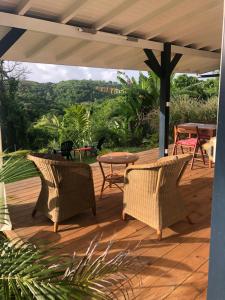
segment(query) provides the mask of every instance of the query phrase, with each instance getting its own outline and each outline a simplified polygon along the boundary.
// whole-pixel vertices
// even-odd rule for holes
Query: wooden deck
[[[92,239],[98,235],[102,235],[99,250],[103,249],[109,240],[117,240],[112,249],[115,253],[127,247],[132,249],[141,241],[140,245],[132,253],[136,258],[128,273],[133,282],[134,294],[131,299],[206,299],[210,227],[211,196],[213,171],[198,161],[192,171],[188,169],[185,173],[181,183],[182,195],[194,225],[190,225],[184,220],[163,231],[163,241],[157,242],[155,231],[141,222],[131,219],[125,222],[121,220],[122,194],[118,189],[107,190],[102,200],[97,200],[97,217],[88,212],[75,217],[59,226],[59,232],[54,234],[52,223],[44,217],[38,214],[33,220],[31,214],[40,190],[40,178],[32,178],[7,185],[8,202],[14,230],[20,237],[35,241],[39,240],[46,241],[54,246],[59,246],[56,251],[60,253],[71,253],[76,252],[83,253]],[[155,149],[139,153],[139,164],[156,160],[159,151]],[[97,164],[93,164],[93,171],[95,190],[98,197],[102,181],[101,173]]]

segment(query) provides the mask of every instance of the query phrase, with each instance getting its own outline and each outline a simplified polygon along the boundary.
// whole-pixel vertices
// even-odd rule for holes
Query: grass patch
[[[142,146],[138,147],[124,147],[110,148],[106,148],[102,150],[99,154],[99,155],[103,155],[112,152],[126,152],[135,153],[143,151],[149,150],[149,146]],[[97,161],[96,158],[97,157],[91,156],[89,154],[86,156],[82,156],[82,162],[89,164],[95,163]],[[74,159],[75,162],[80,162],[80,160],[78,156],[77,155]]]
[[[33,163],[32,162],[25,159],[26,154],[30,152],[31,151],[25,150],[21,150],[20,153],[16,154],[10,153],[10,155],[6,155],[4,158],[4,163],[5,165],[7,161],[11,161],[10,162],[7,167],[8,167],[10,175],[10,179],[5,183],[20,181],[18,180],[26,179],[39,176],[39,175]],[[135,153],[147,150],[149,149],[149,146],[142,146],[138,147],[126,147],[110,148],[106,148],[99,153],[99,155],[108,154],[106,153],[115,152],[126,152]],[[82,160],[83,163],[91,164],[96,162],[97,161],[95,156],[90,156],[88,153],[88,155],[84,157],[83,155]],[[72,160],[75,162],[80,162],[79,156],[78,155]],[[19,171],[20,169],[20,176],[16,175],[14,171]],[[9,175],[8,172],[7,175]]]

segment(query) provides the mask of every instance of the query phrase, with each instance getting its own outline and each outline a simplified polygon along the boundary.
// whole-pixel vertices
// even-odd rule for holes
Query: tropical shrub
[[[217,97],[213,97],[207,100],[201,100],[190,98],[187,95],[182,97],[178,98],[171,101],[170,118],[170,132],[171,142],[173,139],[173,131],[174,125],[189,122],[216,123],[217,119],[217,101],[218,101]],[[158,135],[159,127],[159,109],[154,109],[148,116],[149,125],[154,133]]]
[[[65,110],[65,115],[64,113],[62,124],[61,141],[72,140],[76,146],[79,146],[90,145],[91,141],[92,141],[91,136],[90,117],[90,113],[86,108],[84,105],[73,105],[66,109]]]
[[[76,146],[82,146],[86,144],[90,144],[91,140],[90,115],[90,113],[84,105],[80,105],[76,104],[78,105],[73,105],[66,109],[63,117],[59,117],[55,115],[48,114],[41,117],[33,126],[33,130],[40,130],[43,134],[49,138],[47,143],[42,143],[40,144],[42,148],[47,147],[53,149],[59,148],[62,142],[68,140],[72,140]]]

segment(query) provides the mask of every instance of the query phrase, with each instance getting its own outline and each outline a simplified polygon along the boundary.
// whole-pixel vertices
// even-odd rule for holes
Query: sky
[[[92,68],[86,67],[75,67],[71,66],[53,65],[46,64],[30,63],[22,63],[25,68],[28,71],[26,75],[26,79],[39,82],[58,82],[63,80],[78,79],[86,79],[112,81],[117,81],[117,70],[111,69]],[[129,71],[125,70],[126,74],[130,77],[131,76],[138,78],[139,71]]]

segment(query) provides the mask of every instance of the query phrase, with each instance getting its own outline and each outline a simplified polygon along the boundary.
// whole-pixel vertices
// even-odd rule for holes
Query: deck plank
[[[131,218],[125,222],[121,220],[122,202],[122,193],[117,189],[106,190],[103,199],[99,201],[99,196],[102,180],[102,176],[97,162],[92,167],[97,205],[97,217],[92,216],[89,211],[74,217],[60,225],[58,234],[53,232],[52,222],[39,214],[34,219],[30,216],[40,191],[40,179],[36,177],[9,184],[6,188],[10,213],[14,230],[16,234],[37,244],[47,242],[49,246],[57,246],[57,254],[65,253],[72,254],[75,249],[79,255],[85,252],[91,240],[97,236],[102,235],[98,250],[99,254],[106,246],[108,241],[114,239],[116,241],[111,250],[112,255],[128,247],[132,249],[131,255],[135,258],[131,269],[127,272],[127,276],[132,280],[134,291],[133,299],[206,299],[208,254],[210,230],[211,196],[212,190],[213,170],[199,162],[198,161],[192,171],[188,168],[181,181],[181,194],[194,225],[190,225],[184,219],[163,231],[163,240],[158,243],[154,230],[140,221]],[[158,155],[158,149],[139,152],[138,164],[150,163],[156,160]],[[123,167],[117,167],[115,171],[123,173]]]

